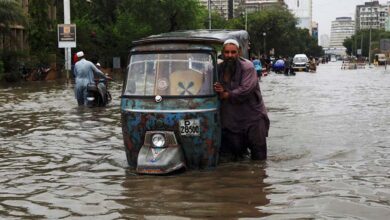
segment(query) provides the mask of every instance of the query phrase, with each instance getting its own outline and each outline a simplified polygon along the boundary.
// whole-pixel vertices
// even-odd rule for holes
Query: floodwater
[[[388,219],[390,212],[390,70],[382,67],[353,70],[342,70],[340,61],[318,66],[317,73],[298,72],[296,76],[288,76],[272,74],[262,79],[261,86],[271,122],[270,134],[268,139],[269,159],[265,162],[244,161],[235,163],[225,163],[211,171],[191,171],[172,176],[136,176],[127,166],[123,145],[120,120],[119,98],[122,86],[120,79],[113,81],[109,87],[114,99],[107,108],[97,108],[93,109],[78,107],[73,96],[73,86],[62,81],[54,82],[27,82],[19,84],[4,84],[0,86],[0,219],[204,219]]]

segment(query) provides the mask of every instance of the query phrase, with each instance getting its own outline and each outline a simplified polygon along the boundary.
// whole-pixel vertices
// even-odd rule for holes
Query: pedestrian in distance
[[[240,47],[238,42],[233,39],[229,39],[224,42],[222,50],[223,62],[218,65],[218,73],[220,82],[215,83],[214,88],[221,101],[221,106],[220,110],[222,129],[222,140],[220,152],[221,157],[226,157],[235,160],[237,160],[245,157],[249,149],[251,153],[251,159],[256,160],[265,160],[267,157],[267,147],[266,138],[268,134],[270,123],[262,96],[256,72],[254,66],[251,61],[240,57]]]
[[[85,59],[83,51],[81,51],[77,52],[78,61],[75,65],[74,69],[75,77],[75,96],[77,100],[79,106],[83,105],[87,105],[87,88],[89,83],[95,83],[94,78],[95,80],[95,75],[93,74],[96,74],[100,77],[107,79],[111,79],[111,78],[107,76],[101,71],[91,62]]]
[[[261,62],[258,58],[257,56],[254,56],[252,60],[252,62],[256,71],[258,78],[259,82],[261,80],[262,70],[262,66]]]
[[[71,71],[73,78],[74,80],[75,78],[74,67],[76,63],[77,63],[79,59],[76,52],[75,54],[74,52],[72,60]]]

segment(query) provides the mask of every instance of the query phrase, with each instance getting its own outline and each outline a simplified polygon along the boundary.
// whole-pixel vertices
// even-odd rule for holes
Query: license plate
[[[179,124],[180,128],[180,134],[183,136],[199,136],[200,134],[200,124],[199,119],[189,119],[185,120],[180,120]]]

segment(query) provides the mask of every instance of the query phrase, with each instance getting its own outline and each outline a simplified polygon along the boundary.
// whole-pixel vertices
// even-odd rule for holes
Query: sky
[[[312,0],[312,4],[313,12],[312,10],[313,21],[318,22],[319,28],[319,36],[326,33],[330,38],[330,34],[331,22],[333,21],[338,17],[352,17],[353,21],[355,16],[356,5],[362,5],[366,2],[368,2],[371,0]],[[386,4],[387,0],[379,0],[379,4]]]

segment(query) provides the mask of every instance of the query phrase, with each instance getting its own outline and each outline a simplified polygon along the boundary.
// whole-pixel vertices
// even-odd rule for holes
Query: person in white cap
[[[79,106],[82,105],[87,105],[87,87],[89,83],[95,83],[94,78],[94,74],[96,74],[100,77],[102,78],[111,79],[111,78],[107,76],[101,71],[91,62],[85,59],[83,50],[76,53],[78,54],[76,54],[79,60],[75,65],[74,69],[75,79],[75,96],[77,100]]]
[[[238,42],[233,39],[229,39],[224,42],[222,50],[223,62],[218,65],[218,73],[220,82],[215,83],[214,88],[218,95],[221,101],[221,109],[220,107],[222,130],[222,141],[220,151],[220,157],[236,160],[244,157],[250,148],[251,155],[252,160],[265,160],[267,157],[267,147],[266,138],[268,134],[270,123],[261,93],[257,75],[254,66],[251,61],[240,57],[240,47]]]

